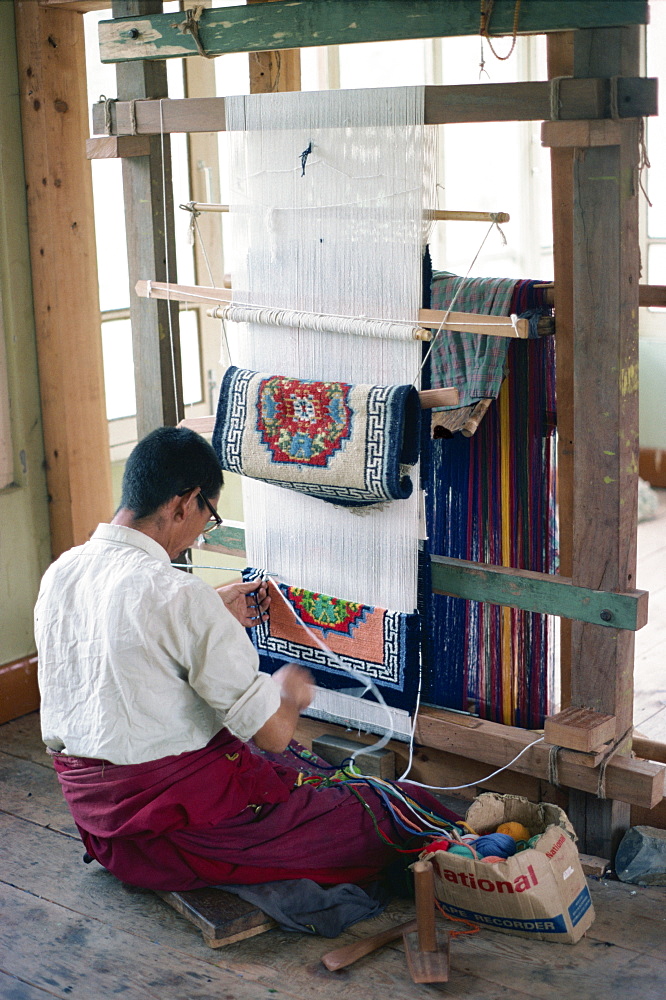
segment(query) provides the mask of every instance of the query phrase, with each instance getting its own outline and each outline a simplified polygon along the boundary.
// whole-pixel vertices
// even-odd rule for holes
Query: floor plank
[[[0,808],[6,812],[79,839],[79,835],[65,802],[53,767],[45,768],[29,760],[25,760],[0,752]]]
[[[90,920],[65,908],[0,883],[0,950],[3,971],[65,1000],[73,996],[97,1000],[119,994],[126,1000],[211,1000],[212,996],[225,1000],[257,1000],[257,983],[193,958],[186,953],[163,947],[94,920]],[[274,1000],[308,1000],[311,995],[303,994],[276,985],[270,992]]]
[[[49,770],[53,770],[52,762],[42,741],[39,712],[33,712],[0,726],[0,750],[4,753],[40,764]]]
[[[13,976],[7,975],[0,971],[0,997],[3,1000],[48,1000],[54,996],[51,990],[42,990],[20,980]]]

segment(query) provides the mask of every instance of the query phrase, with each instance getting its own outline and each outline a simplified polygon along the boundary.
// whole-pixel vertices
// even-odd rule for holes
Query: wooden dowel
[[[424,212],[425,217],[434,221],[475,221],[505,223],[510,222],[510,215],[504,212],[492,213],[484,212],[429,209]],[[228,204],[194,202],[180,205],[180,209],[204,213],[227,213],[231,210]]]
[[[656,762],[666,764],[666,744],[649,739],[635,734],[632,739],[632,749],[636,756],[642,759]]]
[[[442,310],[420,309],[416,321],[423,327],[436,328],[493,336],[503,336],[512,338],[527,339],[529,332],[529,320],[464,312],[449,312]],[[232,294],[230,289],[204,286],[189,286],[172,283],[141,280],[136,282],[135,291],[141,297],[194,303],[202,305],[209,304],[232,304]],[[413,338],[426,341],[431,338],[427,330],[423,330],[422,334],[415,332]],[[208,315],[215,316],[214,311],[209,311]]]
[[[418,861],[413,866],[415,886],[416,910],[418,941],[420,951],[433,952],[437,950],[437,940],[435,922],[434,887],[434,877],[432,863],[428,861]]]

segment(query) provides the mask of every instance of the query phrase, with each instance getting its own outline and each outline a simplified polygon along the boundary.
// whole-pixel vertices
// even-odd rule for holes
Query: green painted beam
[[[387,40],[474,35],[479,34],[480,0],[314,0],[296,2],[270,3],[210,9],[204,11],[197,25],[203,50],[210,55]],[[164,13],[99,22],[100,53],[102,62],[120,62],[141,59],[162,59],[196,55],[198,50],[193,35],[182,31],[186,13]],[[520,34],[608,27],[648,23],[648,0],[528,0],[520,9],[518,30]],[[512,33],[515,0],[497,0],[492,15],[490,30],[492,35]]]
[[[207,533],[204,537],[205,545],[209,545],[213,549],[241,557],[245,556],[245,531],[243,527],[228,524],[224,524]]]
[[[648,592],[639,590],[622,593],[600,591],[573,585],[569,579],[553,575],[482,564],[438,556],[432,556],[432,590],[437,593],[543,613],[613,628],[635,631],[643,627],[647,621]]]
[[[569,579],[554,575],[482,564],[438,556],[431,556],[431,575],[432,589],[436,593],[538,612],[619,629],[638,630],[647,624],[648,592],[640,590],[623,593],[599,591],[573,585]],[[207,534],[205,541],[217,550],[241,557],[245,555],[245,532],[242,526],[228,524]]]

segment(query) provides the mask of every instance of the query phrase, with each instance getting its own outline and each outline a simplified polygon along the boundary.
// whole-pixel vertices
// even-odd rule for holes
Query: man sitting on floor
[[[134,448],[125,468],[121,505],[110,524],[101,524],[88,542],[62,555],[44,574],[35,612],[43,736],[87,852],[123,881],[151,889],[185,890],[203,886],[307,878],[323,884],[369,881],[396,858],[395,850],[379,837],[375,824],[389,842],[403,839],[381,799],[369,788],[298,786],[298,771],[255,754],[245,743],[251,738],[265,751],[282,752],[292,739],[300,712],[310,704],[314,691],[309,673],[292,663],[270,676],[258,670],[258,656],[244,629],[267,617],[269,600],[264,584],[253,581],[214,589],[197,577],[173,567],[170,561],[189,548],[216,515],[223,478],[215,452],[203,438],[187,429],[161,428],[148,435]],[[425,793],[410,793],[443,817],[456,819]]]

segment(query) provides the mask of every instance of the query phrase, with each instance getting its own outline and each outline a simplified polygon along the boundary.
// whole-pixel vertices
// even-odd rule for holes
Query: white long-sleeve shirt
[[[201,579],[173,568],[166,550],[146,534],[121,525],[100,524],[90,541],[63,554],[44,574],[35,611],[35,621],[43,739],[49,748],[68,755],[108,760],[117,764],[135,764],[203,747],[224,726],[243,741],[248,739],[276,712],[280,704],[280,689],[269,675],[258,672],[258,657],[244,629],[225,607],[218,594]]]

